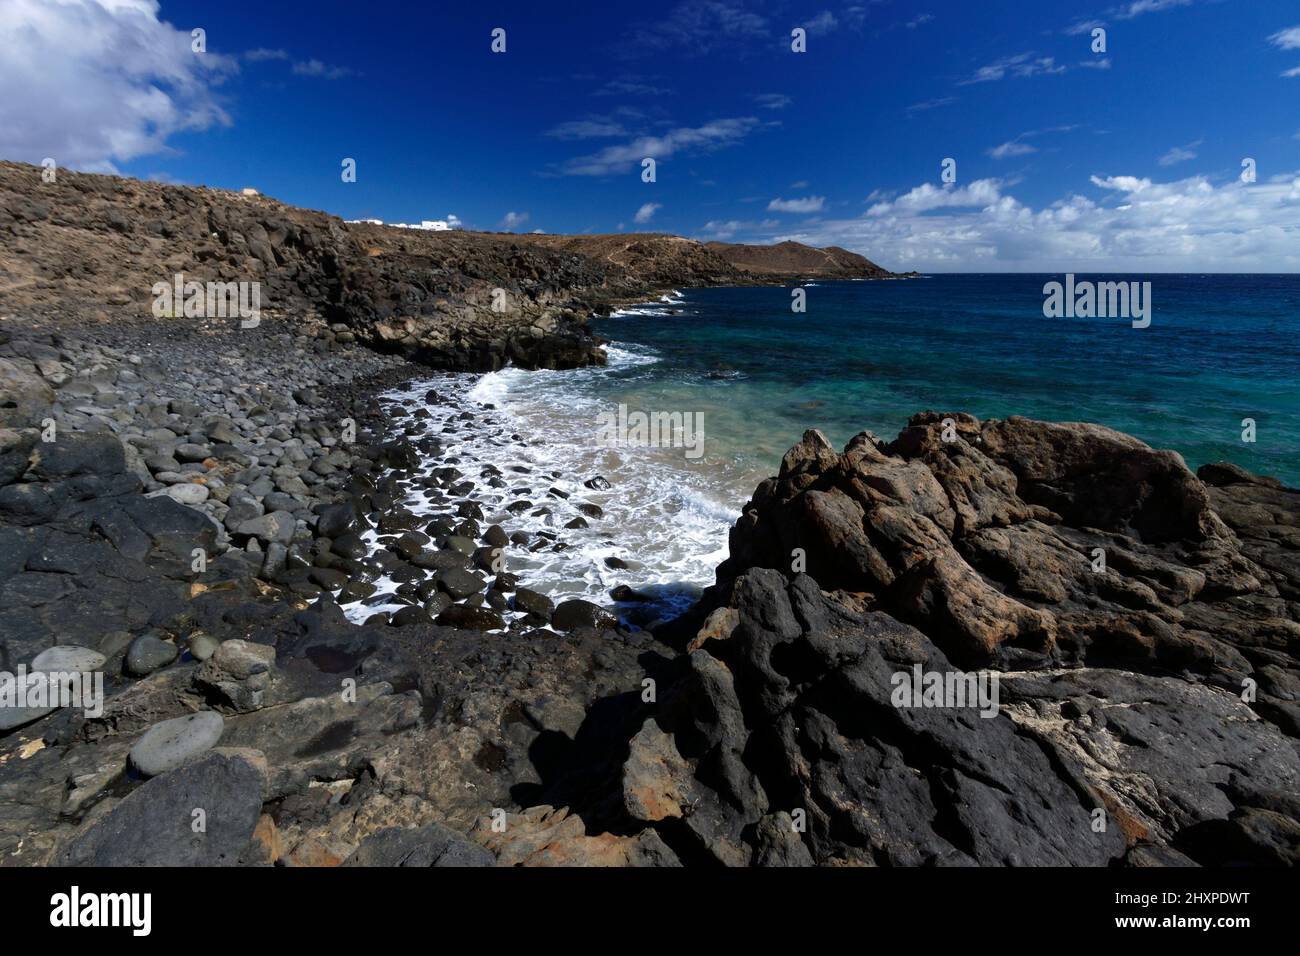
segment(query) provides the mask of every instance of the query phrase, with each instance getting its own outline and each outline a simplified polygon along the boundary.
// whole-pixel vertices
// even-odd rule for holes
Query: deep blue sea
[[[1044,283],[1060,275],[939,275],[911,280],[808,284],[806,313],[793,313],[789,287],[688,289],[592,322],[593,331],[611,340],[609,367],[546,372],[511,369],[465,379],[464,402],[487,410],[484,428],[461,432],[465,440],[450,448],[468,474],[479,465],[545,474],[564,495],[527,520],[562,537],[564,549],[530,554],[517,570],[557,600],[575,595],[601,601],[618,584],[661,589],[667,611],[686,606],[692,588],[712,583],[714,567],[726,556],[727,532],[760,479],[776,473],[782,454],[809,428],[821,428],[838,447],[864,428],[889,441],[917,411],[968,412],[983,418],[1013,415],[1101,423],[1181,453],[1191,467],[1222,458],[1300,486],[1300,276],[1079,276],[1089,280],[1152,281],[1151,325],[1137,330],[1127,318],[1044,318]],[[598,438],[600,419],[622,404],[630,411],[691,414],[704,433],[702,457],[692,458],[684,448],[606,447]],[[605,514],[582,528],[569,526],[575,502],[598,504]],[[504,490],[484,488],[481,501],[487,511],[505,506]],[[1256,442],[1242,442],[1242,420],[1255,419]],[[582,483],[599,474],[612,488],[594,491]],[[455,407],[434,406],[434,417],[460,414]],[[629,564],[627,570],[609,567],[612,557]]]
[[[808,427],[821,427],[838,446],[864,427],[889,440],[916,410],[966,411],[982,418],[1015,414],[1051,420],[1091,421],[1131,433],[1150,444],[1179,451],[1191,467],[1222,458],[1300,486],[1300,275],[1246,275],[1079,276],[1092,280],[1151,280],[1151,327],[1136,330],[1128,319],[1044,318],[1044,283],[1061,275],[937,275],[908,281],[826,282],[807,288],[807,313],[791,313],[789,288],[721,288],[689,290],[675,298],[682,304],[632,309],[595,326],[602,335],[660,358],[599,383],[604,390],[625,387],[647,403],[660,391],[667,408],[675,401],[713,411],[715,438],[779,454]],[[1256,421],[1256,442],[1241,441],[1244,418]]]

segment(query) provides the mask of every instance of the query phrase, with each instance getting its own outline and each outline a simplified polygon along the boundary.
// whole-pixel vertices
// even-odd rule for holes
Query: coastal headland
[[[785,454],[735,518],[728,559],[690,612],[635,628],[591,601],[553,601],[511,570],[511,554],[562,546],[567,521],[601,522],[595,493],[618,494],[600,475],[468,470],[444,446],[495,410],[470,405],[447,373],[601,365],[600,315],[676,287],[898,277],[846,250],[706,244],[663,234],[564,236],[418,231],[344,221],[254,195],[60,171],[57,183],[42,183],[40,167],[0,162],[0,671],[103,673],[101,708],[30,699],[0,706],[0,857],[6,865],[1074,865],[1097,866],[1294,865],[1300,839],[1300,491],[1220,462],[1190,472],[1180,456],[1095,424],[976,419],[958,409],[920,410],[892,438],[863,433],[838,450],[813,430]],[[894,694],[898,675],[970,674],[971,701]],[[210,314],[207,284],[258,283],[258,315]],[[156,284],[200,284],[203,310],[157,306]],[[545,506],[559,519],[551,537],[511,528],[511,515]],[[481,485],[513,498],[495,512],[470,497]],[[433,407],[454,409],[437,432],[422,427]],[[550,494],[561,476],[594,494]],[[398,610],[351,613],[379,596]],[[394,401],[391,390],[416,382],[422,394]]]

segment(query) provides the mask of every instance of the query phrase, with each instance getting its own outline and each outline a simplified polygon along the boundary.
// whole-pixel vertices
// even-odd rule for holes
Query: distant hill
[[[616,305],[674,288],[779,283],[805,278],[884,278],[893,275],[865,258],[838,248],[816,249],[790,241],[772,246],[707,243],[665,234],[551,235],[418,230],[367,222],[346,222],[322,212],[294,207],[255,193],[166,184],[60,170],[56,182],[43,182],[41,167],[0,161],[0,312],[147,317],[153,308],[155,284],[182,275],[186,281],[258,283],[265,313],[293,322],[325,326],[381,348],[404,352],[433,367],[494,368],[509,361],[522,365],[566,366],[601,359],[586,322]]]
[[[517,238],[530,243],[577,253],[597,260],[628,278],[653,286],[709,285],[786,280],[808,277],[833,278],[887,278],[896,275],[862,256],[838,247],[816,248],[792,241],[771,245],[753,245],[716,242],[703,243],[669,234],[646,233],[640,234],[560,235],[525,235]]]
[[[829,278],[883,278],[895,275],[863,256],[835,246],[818,248],[792,241],[769,245],[757,245],[708,242],[704,247],[746,274],[768,276],[815,276]]]
[[[668,286],[729,284],[742,280],[735,265],[698,242],[670,234],[635,233],[626,234],[564,235],[532,234],[513,236],[515,240],[543,248],[577,254],[594,261],[607,271],[627,281],[654,289]]]

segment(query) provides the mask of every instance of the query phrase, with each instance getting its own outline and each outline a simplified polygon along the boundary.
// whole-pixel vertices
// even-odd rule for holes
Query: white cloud
[[[664,50],[672,50],[683,54],[706,55],[721,49],[741,47],[768,36],[768,22],[762,15],[746,9],[742,3],[725,0],[684,0],[666,14],[635,26],[621,46],[622,51],[633,56],[644,56]]]
[[[661,135],[641,136],[626,143],[611,145],[593,154],[574,158],[562,164],[558,170],[564,175],[601,176],[627,172],[646,158],[663,159],[680,152],[707,151],[731,145],[741,140],[760,124],[754,117],[741,117],[716,120],[699,127],[673,129]]]
[[[544,135],[561,140],[572,140],[615,137],[627,135],[627,130],[622,124],[610,118],[598,117],[591,117],[586,119],[563,122],[547,131]]]
[[[905,24],[906,28],[910,29],[914,29],[924,24],[934,20],[934,15],[927,13],[922,13],[914,19]]]
[[[658,77],[625,74],[617,78],[609,81],[592,94],[598,96],[614,96],[631,95],[658,96],[671,94],[673,91],[657,84]]]
[[[1001,144],[987,151],[987,155],[995,159],[1002,159],[1025,155],[1037,152],[1035,147],[1026,143],[1013,140]]]
[[[1129,193],[1139,193],[1151,187],[1152,181],[1148,178],[1141,178],[1129,176],[1115,176],[1102,178],[1094,175],[1089,178],[1094,185],[1105,189]]]
[[[790,199],[774,198],[767,205],[767,211],[804,214],[822,211],[825,201],[823,196],[810,196],[805,198]]]
[[[1284,50],[1300,49],[1300,26],[1295,26],[1277,32],[1273,34],[1268,38],[1269,42]]]
[[[867,216],[885,215],[899,211],[911,214],[918,214],[941,208],[956,207],[983,206],[995,201],[1000,197],[1001,181],[996,179],[975,180],[967,186],[957,186],[947,185],[941,188],[929,183],[922,184],[897,199],[878,203],[869,208]]]
[[[1281,73],[1282,78],[1294,78],[1300,75],[1300,67],[1296,67]]]
[[[638,224],[645,224],[649,222],[657,211],[662,208],[662,204],[658,203],[645,203],[639,208],[634,216],[634,222]]]
[[[743,220],[712,220],[706,223],[700,233],[693,238],[707,240],[724,241],[734,238],[740,233],[756,234],[762,231],[775,229],[781,224],[775,219],[766,219],[761,221]]]
[[[1119,9],[1116,13],[1117,19],[1132,19],[1142,14],[1191,5],[1195,0],[1134,0]]]
[[[301,76],[314,77],[329,79],[337,79],[353,75],[353,71],[349,68],[329,65],[317,59],[311,59],[303,62],[295,62],[292,67],[293,74]]]
[[[521,226],[529,219],[529,212],[521,212],[509,211],[501,221],[501,227],[506,230],[511,231],[517,230]]]
[[[1003,80],[1007,75],[1019,78],[1024,78],[1040,75],[1053,75],[1063,73],[1067,70],[1067,66],[1056,64],[1054,57],[1037,57],[1030,52],[1006,57],[980,68],[968,79],[961,81],[959,85],[966,85]]]
[[[1169,166],[1197,158],[1196,148],[1201,145],[1201,139],[1183,146],[1175,146],[1158,158],[1157,163],[1162,166]]]
[[[952,104],[957,101],[957,97],[947,96],[923,101],[909,105],[905,111],[909,114],[925,111]]]
[[[239,68],[235,59],[212,52],[193,53],[190,34],[158,19],[159,4],[151,0],[6,0],[0,6],[0,117],[0,156],[37,163],[49,156],[62,166],[105,172],[116,171],[115,163],[165,151],[168,139],[175,133],[231,123],[211,92],[211,86]]]
[[[925,183],[891,202],[877,203],[862,217],[805,224],[800,230],[746,236],[751,239],[794,240],[820,245],[835,244],[856,250],[893,269],[926,271],[1133,272],[1294,272],[1300,270],[1300,171],[1255,184],[1242,184],[1236,177],[1218,184],[1201,175],[1164,183],[1127,175],[1093,176],[1090,183],[1105,191],[1092,197],[1073,192],[1039,209],[1018,201],[995,179],[944,189]]]
[[[775,93],[767,93],[765,94],[759,94],[754,97],[755,101],[762,107],[770,109],[783,109],[792,102],[792,98],[788,95]]]
[[[704,225],[701,237],[721,241],[732,238],[740,231],[750,227],[754,224],[736,220],[728,220],[724,221],[712,220]]]
[[[1072,35],[1090,34],[1094,29],[1105,27],[1105,22],[1097,19],[1086,20],[1078,21],[1072,24],[1063,31],[1067,35]]]
[[[809,36],[824,35],[831,33],[838,27],[839,23],[836,17],[829,10],[825,10],[802,24],[806,30]]]

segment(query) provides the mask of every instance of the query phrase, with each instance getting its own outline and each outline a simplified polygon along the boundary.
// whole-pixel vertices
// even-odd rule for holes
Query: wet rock
[[[441,612],[436,619],[436,623],[443,626],[482,631],[497,630],[505,627],[504,621],[498,613],[489,609],[461,604],[453,604]]]
[[[552,616],[552,626],[561,631],[570,631],[578,628],[589,627],[600,629],[610,628],[617,625],[616,618],[600,606],[581,599],[575,599],[559,603]]]
[[[445,548],[457,551],[461,554],[471,557],[478,548],[472,538],[461,535],[452,535],[447,538],[444,544]]]
[[[451,567],[440,572],[437,579],[438,586],[454,600],[460,600],[484,590],[487,580],[477,573],[459,568]]]
[[[430,622],[430,612],[422,607],[411,605],[400,609],[392,614],[388,622],[393,627],[405,627],[420,624],[426,624]]]
[[[324,506],[318,510],[318,518],[316,527],[319,534],[332,539],[356,532],[361,526],[352,504],[344,502]]]
[[[513,598],[513,606],[516,611],[534,615],[549,623],[555,608],[554,602],[548,597],[528,588],[521,587],[516,589]]]

